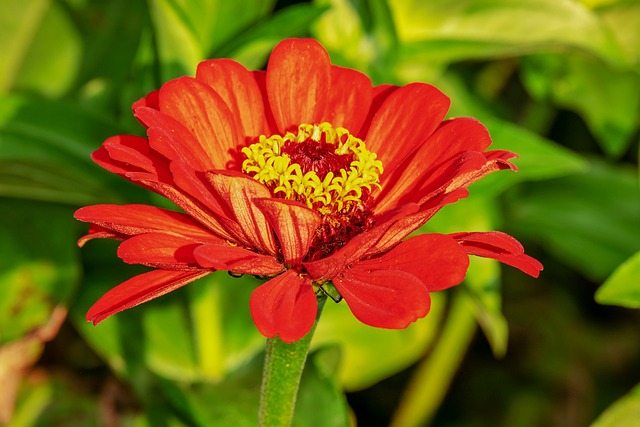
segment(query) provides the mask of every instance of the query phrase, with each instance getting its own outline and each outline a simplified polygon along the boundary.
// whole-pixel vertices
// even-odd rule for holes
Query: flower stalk
[[[318,310],[315,323],[310,331],[302,338],[290,344],[286,343],[277,337],[267,339],[266,351],[261,388],[258,423],[259,427],[289,427],[292,421],[300,382],[302,374],[308,354],[312,338],[327,297],[323,294],[317,296]]]

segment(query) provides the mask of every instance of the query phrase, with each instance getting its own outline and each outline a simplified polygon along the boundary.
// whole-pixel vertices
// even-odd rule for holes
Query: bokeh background
[[[157,300],[110,318],[95,328],[84,321],[84,313],[103,292],[141,269],[123,264],[115,255],[116,242],[93,241],[80,251],[75,242],[87,229],[71,217],[77,207],[98,203],[167,203],[94,165],[88,156],[111,134],[144,134],[130,112],[131,103],[175,76],[194,74],[196,64],[205,58],[230,57],[253,69],[263,68],[273,45],[287,37],[315,37],[327,48],[335,64],[363,70],[376,84],[421,81],[436,85],[453,99],[450,116],[476,116],[490,129],[495,147],[518,152],[519,173],[498,172],[471,186],[471,197],[441,211],[422,231],[502,230],[516,236],[546,267],[538,280],[489,260],[474,259],[464,285],[436,295],[431,314],[403,331],[376,330],[356,323],[344,304],[327,304],[305,373],[295,420],[295,426],[379,426],[632,427],[640,425],[640,217],[638,161],[640,132],[640,1],[632,0],[324,0],[296,2],[268,0],[4,0],[0,1],[0,414],[0,425],[26,426],[255,426],[264,339],[254,329],[248,311],[248,296],[258,282],[216,274]]]

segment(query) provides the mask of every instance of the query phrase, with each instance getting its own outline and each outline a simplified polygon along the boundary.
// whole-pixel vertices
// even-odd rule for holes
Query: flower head
[[[153,299],[217,270],[267,277],[267,281],[254,290],[249,303],[255,324],[262,334],[291,342],[303,337],[313,326],[317,310],[315,293],[332,283],[358,319],[367,324],[387,328],[403,328],[429,312],[430,293],[459,284],[465,276],[469,254],[493,258],[536,277],[542,268],[515,239],[501,232],[442,234],[425,234],[406,238],[444,206],[468,195],[465,187],[490,172],[515,168],[508,160],[516,155],[507,151],[485,151],[491,142],[485,127],[472,118],[445,119],[450,100],[431,84],[415,83],[400,87],[387,85],[373,87],[369,78],[357,71],[332,65],[324,48],[313,39],[288,39],[275,46],[265,71],[249,71],[235,61],[224,59],[205,60],[198,67],[195,78],[181,76],[133,104],[134,115],[146,128],[147,138],[122,134],[108,139],[91,157],[104,168],[172,200],[182,212],[144,205],[97,205],[78,209],[75,218],[92,224],[88,234],[79,240],[80,245],[93,238],[121,239],[117,255],[128,263],[144,264],[155,269],[125,281],[105,294],[86,314],[94,324],[113,314]]]

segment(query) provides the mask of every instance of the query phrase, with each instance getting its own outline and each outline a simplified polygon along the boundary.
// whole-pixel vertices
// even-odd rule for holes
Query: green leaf
[[[169,0],[152,0],[150,4],[151,14],[158,43],[158,49],[161,62],[163,66],[162,73],[163,82],[179,75],[190,75],[194,73],[198,63],[206,58],[213,51],[221,46],[242,30],[257,21],[271,10],[274,1],[245,0],[232,2],[223,0],[199,0],[191,1]]]
[[[0,196],[7,196],[69,204],[74,206],[99,202],[122,201],[122,196],[135,189],[120,178],[107,172],[92,162],[90,155],[107,137],[117,133],[119,129],[111,123],[76,106],[59,101],[49,101],[32,97],[6,96],[0,99]]]
[[[450,62],[471,58],[486,58],[498,55],[521,55],[536,50],[552,50],[570,46],[591,51],[614,63],[624,63],[624,56],[620,47],[596,14],[576,2],[559,2],[555,0],[464,0],[452,4],[446,2],[401,0],[389,2],[398,30],[398,36],[402,42],[419,42],[424,56],[433,51],[435,56],[432,60]]]
[[[184,384],[166,381],[162,382],[163,390],[177,412],[196,426],[251,427],[257,425],[258,408],[263,356],[259,355],[229,374],[223,382],[217,384],[203,383]],[[347,404],[334,379],[331,372],[327,370],[326,350],[310,354],[303,373],[292,426],[297,427],[346,427],[348,423]]]
[[[602,304],[611,304],[634,308],[640,308],[640,250],[618,267],[614,272],[598,290],[595,295],[596,301]]]
[[[590,427],[634,427],[640,417],[640,385],[638,385],[625,396],[620,399],[608,408]]]
[[[338,377],[344,388],[351,391],[365,388],[409,366],[424,355],[437,333],[444,313],[444,296],[440,294],[432,294],[432,304],[431,311],[427,317],[419,320],[403,330],[390,330],[371,327],[362,323],[355,318],[344,301],[337,304],[330,300],[327,301],[312,342],[312,349],[331,345],[339,346],[342,356]]]
[[[58,2],[47,0],[5,0],[0,3],[0,44],[3,48],[0,53],[0,93],[6,93],[12,90],[33,91],[50,96],[59,96],[69,89],[77,74],[81,61],[81,39],[65,11]]]
[[[33,202],[7,199],[0,199],[0,281],[3,285],[2,298],[0,298],[0,344],[21,338],[37,327],[47,323],[55,306],[67,304],[76,288],[79,276],[79,267],[75,245],[76,223],[72,216],[72,210],[66,207]]]
[[[613,157],[621,156],[633,141],[633,137],[639,126],[637,118],[640,114],[640,99],[637,95],[640,91],[640,76],[637,72],[615,69],[594,57],[576,54],[534,56],[523,60],[522,72],[523,80],[532,95],[537,99],[553,103],[561,107],[573,110],[582,116],[606,153]]]
[[[508,193],[507,203],[508,211],[507,222],[516,233],[541,243],[559,259],[574,267],[588,277],[597,281],[603,280],[620,264],[638,250],[638,238],[640,231],[640,192],[635,171],[621,167],[613,168],[594,162],[585,173],[521,186],[518,192]]]
[[[584,171],[587,167],[586,161],[576,153],[534,133],[503,120],[483,118],[483,123],[488,129],[493,141],[490,150],[501,149],[515,152],[519,157],[512,160],[519,170],[515,173],[508,171],[500,171],[484,177],[470,188],[470,192],[480,192],[484,195],[496,194],[518,182],[529,181],[536,181],[569,175]]]
[[[214,52],[212,56],[217,57],[227,57],[237,60],[249,69],[260,69],[266,64],[268,56],[276,44],[286,38],[307,36],[311,25],[326,9],[325,7],[306,4],[299,4],[288,7],[277,12],[269,19],[261,22],[255,26],[244,31]]]
[[[103,91],[110,91],[111,97],[123,93],[123,86],[138,78],[140,74],[132,69],[133,63],[139,51],[144,50],[144,37],[150,33],[150,26],[149,13],[146,0],[112,0],[107,2],[91,2],[87,4],[70,4],[72,18],[77,24],[85,44],[85,53],[77,84],[83,91],[84,98],[94,97]],[[109,111],[116,111],[113,107]],[[127,107],[126,112],[131,111]]]
[[[301,380],[292,427],[346,427],[352,425],[349,421],[349,408],[341,387],[336,378],[336,371],[341,351],[336,347],[321,348],[310,355]]]

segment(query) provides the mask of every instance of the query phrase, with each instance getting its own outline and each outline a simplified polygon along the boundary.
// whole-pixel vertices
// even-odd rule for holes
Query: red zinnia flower
[[[501,232],[420,235],[404,240],[442,207],[467,195],[466,186],[492,171],[515,168],[508,160],[516,155],[507,151],[483,151],[492,143],[486,130],[476,119],[458,118],[443,121],[450,100],[432,85],[416,83],[400,87],[386,85],[373,87],[369,78],[357,71],[332,65],[324,48],[313,39],[284,40],[273,50],[266,71],[249,71],[233,60],[215,59],[200,63],[195,78],[183,77],[172,80],[133,105],[134,116],[146,127],[147,138],[128,135],[112,136],[92,156],[104,168],[172,200],[184,213],[143,205],[97,205],[78,209],[76,219],[92,223],[89,233],[79,241],[80,246],[94,237],[122,239],[117,255],[125,261],[156,268],[132,278],[107,292],[86,314],[95,325],[110,315],[158,297],[219,269],[270,278],[253,292],[249,304],[256,326],[263,335],[291,342],[303,337],[312,327],[317,311],[315,291],[331,281],[359,320],[375,327],[403,328],[430,311],[430,293],[459,284],[465,276],[469,254],[494,258],[536,277],[543,266],[525,253],[518,241]]]

